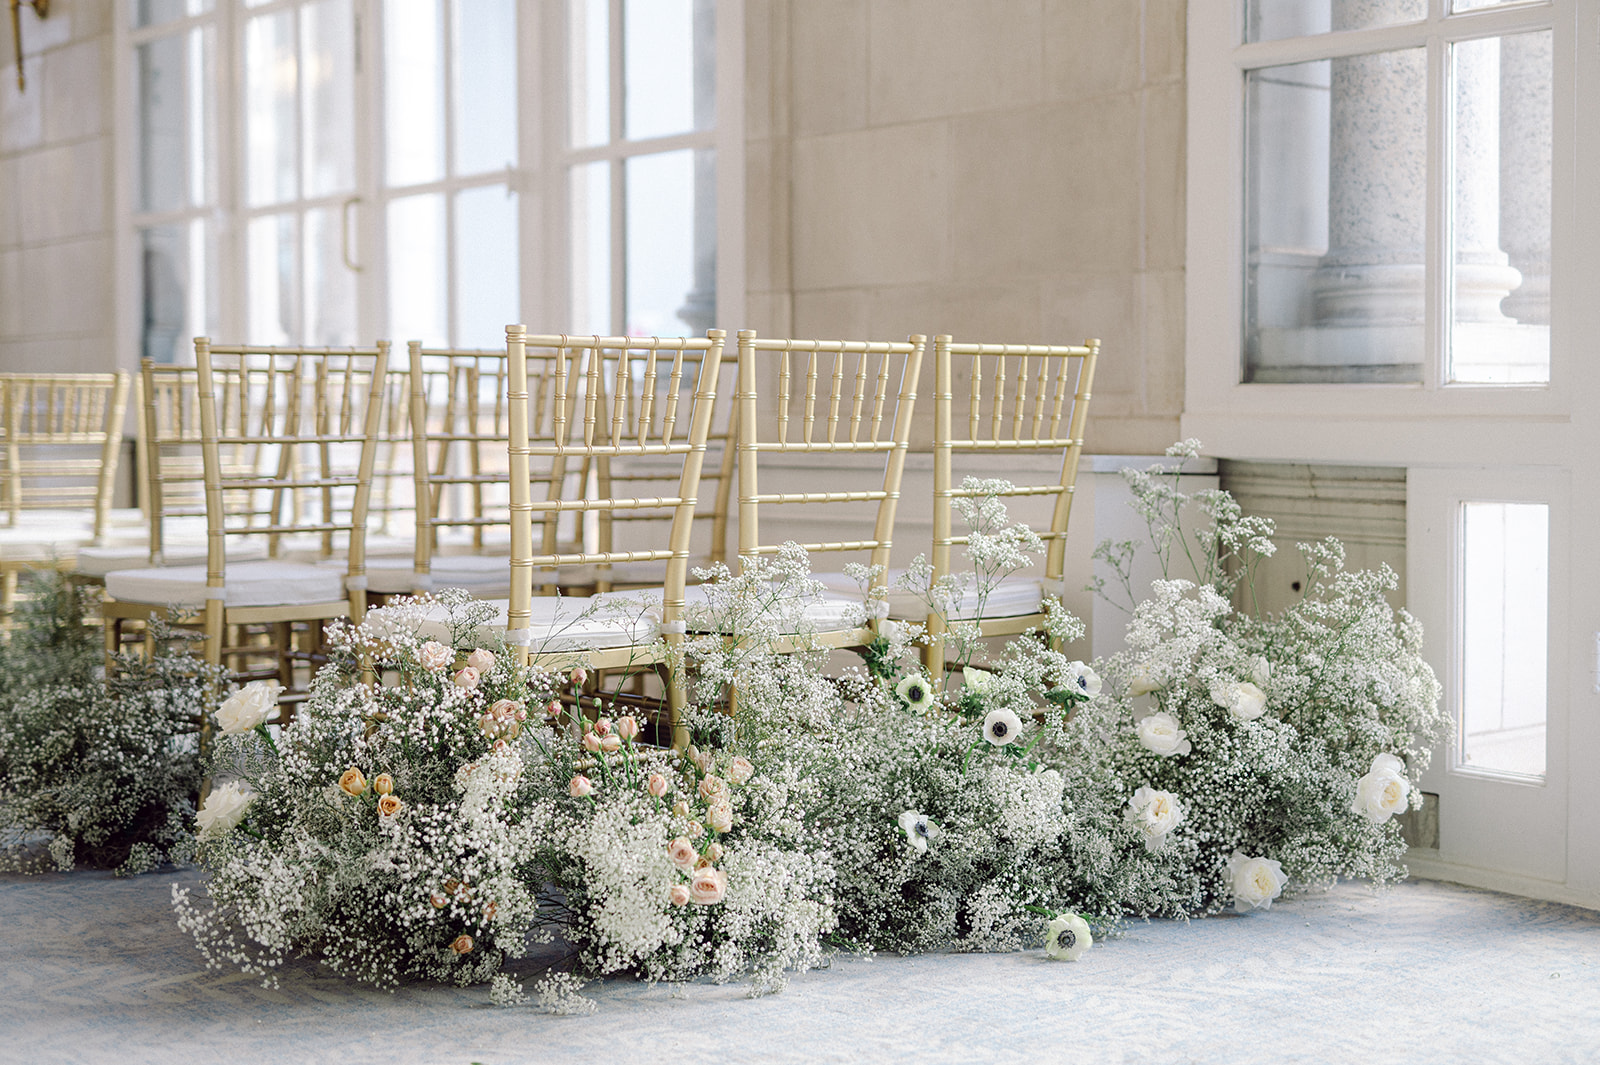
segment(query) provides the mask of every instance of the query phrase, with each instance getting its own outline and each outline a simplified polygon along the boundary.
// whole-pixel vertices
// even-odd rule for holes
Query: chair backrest
[[[206,338],[196,338],[196,368],[208,534],[208,587],[221,589],[225,575],[225,539],[230,536],[267,536],[269,540],[292,534],[314,534],[321,539],[323,556],[331,556],[343,540],[351,589],[358,590],[365,573],[365,532],[389,346],[381,340],[375,348],[294,348],[213,344]],[[237,456],[254,454],[256,462],[239,463]]]
[[[662,609],[662,622],[670,631],[681,615],[701,469],[713,419],[725,334],[713,329],[703,338],[528,336],[522,326],[507,327],[507,346],[510,363],[510,469],[513,524],[511,558],[512,592],[508,620],[509,639],[515,644],[528,627],[536,570],[563,566],[663,560],[667,563]],[[608,513],[612,521],[649,511],[673,515],[666,547],[622,550],[540,550],[535,547],[534,528],[565,512]],[[663,494],[617,496],[606,494],[563,496],[560,476],[535,480],[538,464],[548,462],[557,469],[599,468],[602,461],[656,457],[676,470],[675,485]],[[555,371],[532,393],[530,365],[543,364]]]
[[[780,545],[762,534],[762,509],[783,505],[785,520],[804,506],[835,510],[861,503],[874,510],[870,538],[802,543],[809,553],[866,552],[869,564],[888,568],[897,506],[926,337],[914,334],[906,342],[876,342],[764,339],[747,330],[739,332],[738,413],[739,555],[743,558],[779,552]],[[882,483],[870,489],[781,492],[760,491],[760,465],[787,456],[844,457],[882,455]],[[770,382],[774,393],[763,403],[757,391],[762,380]]]
[[[477,554],[491,547],[494,534],[503,532],[507,550],[513,514],[508,443],[511,437],[510,362],[505,350],[427,349],[414,340],[408,344],[412,457],[417,528],[415,570],[425,588],[433,557],[441,548],[441,534],[459,533],[460,545]],[[557,373],[571,379],[577,372],[578,353],[537,350],[524,360],[531,394],[529,431],[534,440],[551,438],[555,424],[570,425],[575,417],[577,394],[569,391],[559,404],[553,400]],[[564,459],[546,458],[529,466],[528,479],[539,483],[538,495],[582,495],[588,467],[568,468]],[[578,515],[568,515],[564,526],[558,513],[545,514],[537,541],[542,552],[554,552],[562,542],[580,538]]]
[[[121,449],[123,424],[130,382],[128,373],[62,374],[0,373],[0,524],[15,526],[25,511],[65,509],[82,512],[97,541],[106,534]]]
[[[1006,498],[1054,498],[1048,529],[1035,529],[1046,546],[1045,579],[1058,582],[1063,576],[1066,532],[1100,341],[1092,339],[1077,347],[957,343],[948,335],[935,337],[934,524],[932,563],[935,579],[949,572],[951,547],[968,542],[969,537],[952,535],[953,500],[978,494],[957,482],[957,455],[1019,456],[1029,454],[1060,453],[1059,475],[1041,483],[1016,483],[1014,475],[1006,477],[1014,486],[996,493]],[[1009,465],[1020,473],[1021,463]]]
[[[399,537],[414,535],[416,515],[414,453],[410,408],[411,398],[411,370],[408,361],[391,358],[381,394],[372,489],[368,510],[368,535]]]

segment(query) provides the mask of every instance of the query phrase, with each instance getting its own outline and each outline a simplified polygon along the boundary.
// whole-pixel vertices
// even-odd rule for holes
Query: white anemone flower
[[[1020,737],[1022,729],[1022,722],[1014,712],[1006,708],[1000,708],[989,712],[984,719],[983,732],[984,737],[990,744],[998,747],[1008,745]]]
[[[914,673],[906,676],[897,684],[895,690],[898,697],[913,711],[920,711],[932,706],[934,699],[933,688],[927,677],[920,673]]]
[[[1088,924],[1075,913],[1060,914],[1048,923],[1045,945],[1046,954],[1057,960],[1076,961],[1092,946],[1093,942]]]
[[[919,853],[926,853],[930,842],[937,842],[942,833],[939,827],[922,813],[912,810],[906,810],[899,815],[897,820],[900,828],[906,835],[908,843]]]
[[[1099,694],[1102,688],[1101,678],[1087,665],[1081,661],[1073,661],[1067,665],[1063,686],[1080,695],[1091,698]]]

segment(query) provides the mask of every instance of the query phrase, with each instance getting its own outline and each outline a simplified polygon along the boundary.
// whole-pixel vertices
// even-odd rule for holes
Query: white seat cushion
[[[324,567],[274,560],[231,563],[225,572],[224,603],[229,607],[292,605],[335,602],[346,598],[343,572]],[[206,599],[206,566],[196,565],[122,570],[107,573],[105,579],[107,594],[117,600],[161,605],[204,606]]]
[[[84,547],[77,552],[75,572],[83,576],[103,577],[111,572],[149,566],[149,549],[146,543],[132,542],[103,547]],[[204,542],[182,541],[177,543],[165,542],[163,550],[163,562],[165,566],[203,566],[207,559],[207,548]],[[230,541],[227,546],[228,564],[265,559],[267,553],[264,543],[253,541]]]
[[[650,644],[659,633],[654,618],[630,613],[587,597],[550,597],[533,598],[529,648],[532,653],[569,653]],[[382,607],[367,612],[366,623],[382,635],[407,630],[421,637],[447,643],[452,639],[448,610],[436,603],[423,607]],[[491,645],[505,633],[510,603],[505,598],[484,601],[495,611],[470,637],[478,645]]]
[[[989,619],[1030,615],[1041,612],[1046,582],[1041,577],[1014,575],[1003,579],[991,590],[982,611],[984,617]],[[928,606],[925,600],[915,593],[895,587],[904,574],[904,569],[892,569],[887,573],[889,617],[897,619],[921,621],[928,616]],[[861,586],[843,573],[813,573],[812,577],[834,593],[851,595],[860,598],[863,594]],[[978,615],[978,603],[975,590],[970,581],[961,602],[952,609],[947,620],[975,620]]]
[[[407,594],[429,589],[463,588],[477,598],[484,599],[504,598],[510,595],[510,567],[507,557],[461,555],[431,559],[429,579],[425,582],[419,581],[411,558],[371,558],[366,566],[369,591],[384,595]],[[345,564],[342,560],[327,559],[317,562],[319,566],[344,570]]]

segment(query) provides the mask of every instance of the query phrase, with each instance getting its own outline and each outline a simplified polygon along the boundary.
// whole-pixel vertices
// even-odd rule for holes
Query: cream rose
[[[1381,753],[1374,758],[1369,772],[1356,781],[1356,793],[1350,812],[1363,815],[1376,824],[1384,823],[1393,815],[1405,812],[1409,804],[1410,786],[1404,775],[1404,763],[1393,754]]]
[[[707,775],[701,781],[699,787],[699,794],[708,800],[713,802],[726,796],[728,791],[727,783],[715,775]]]
[[[241,823],[255,795],[235,780],[214,787],[206,797],[196,818],[201,838],[212,838],[224,835]]]
[[[372,782],[372,787],[375,792],[381,796],[391,794],[394,789],[394,783],[392,778],[388,773],[377,775]]]
[[[480,648],[474,650],[467,656],[466,665],[476,670],[480,676],[489,672],[494,666],[496,659],[495,655],[486,649]]]
[[[729,778],[734,785],[743,785],[750,780],[754,772],[753,764],[743,756],[737,756],[732,759],[729,770]]]
[[[462,934],[457,937],[450,945],[450,950],[459,955],[465,955],[472,951],[474,944],[470,935]]]
[[[1229,859],[1227,873],[1237,911],[1242,913],[1255,909],[1267,909],[1280,894],[1287,880],[1279,862],[1261,857],[1250,857],[1236,850]]]
[[[693,868],[698,856],[698,852],[692,842],[686,837],[678,837],[669,843],[667,849],[669,859],[677,867],[686,871]]]
[[[1148,750],[1162,757],[1191,754],[1192,746],[1176,717],[1166,712],[1156,712],[1148,715],[1137,723],[1136,728],[1140,742]]]
[[[622,744],[622,740],[620,736],[613,734],[601,737],[599,742],[600,750],[606,753],[616,753],[620,748]]]
[[[720,870],[708,867],[696,870],[689,886],[691,900],[698,905],[711,905],[722,902],[726,889],[726,875]]]
[[[1176,796],[1169,792],[1154,789],[1147,785],[1137,790],[1127,804],[1125,818],[1144,843],[1148,851],[1157,852],[1164,847],[1169,833],[1181,823],[1183,818],[1183,808]]]
[[[440,671],[451,665],[455,657],[454,650],[435,641],[428,641],[421,646],[418,653],[419,659],[424,668],[434,671]]]
[[[231,695],[219,706],[214,715],[224,735],[236,735],[248,732],[267,721],[277,707],[279,694],[285,689],[282,685],[266,681],[257,681],[246,685]]]
[[[690,808],[688,802],[681,799],[674,803],[671,811],[673,815],[682,818],[687,818],[690,813]]]
[[[378,801],[377,809],[380,816],[386,819],[393,817],[403,808],[402,800],[391,794],[383,794]]]
[[[707,821],[710,828],[720,834],[730,831],[733,824],[733,811],[731,805],[724,801],[712,803],[708,810]]]
[[[705,859],[712,863],[721,861],[725,852],[723,846],[717,842],[713,842],[707,846],[705,853]]]
[[[1227,709],[1234,717],[1244,721],[1254,720],[1264,714],[1266,703],[1266,693],[1252,682],[1220,679],[1211,684],[1210,693],[1215,703]]]

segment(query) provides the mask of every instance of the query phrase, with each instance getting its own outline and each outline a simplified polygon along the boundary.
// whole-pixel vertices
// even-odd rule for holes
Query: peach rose
[[[597,734],[593,732],[586,732],[581,740],[583,748],[591,753],[598,753],[601,748],[601,737]]]
[[[640,734],[640,727],[636,718],[631,715],[625,715],[618,718],[615,724],[615,729],[618,736],[625,740],[632,740]]]
[[[575,798],[587,797],[593,794],[594,788],[593,783],[585,776],[580,774],[573,777],[569,783],[569,794]]]
[[[692,868],[697,857],[696,849],[690,840],[684,837],[678,837],[669,843],[667,849],[669,858],[677,868],[687,870]]]
[[[699,787],[700,795],[710,801],[715,801],[726,796],[727,792],[727,783],[717,776],[708,774],[701,781]]]
[[[552,698],[545,708],[545,713],[550,717],[558,717],[562,712],[563,707],[559,698]]]
[[[645,789],[649,795],[659,798],[665,796],[670,786],[666,777],[659,773],[651,773],[645,782]]]
[[[394,783],[392,778],[388,773],[377,775],[372,782],[372,787],[375,792],[380,795],[388,795],[392,793],[394,789]]]
[[[717,842],[713,842],[706,848],[705,855],[711,862],[716,862],[721,860],[725,852],[723,846]]]
[[[477,671],[480,676],[489,672],[495,664],[495,655],[486,649],[479,648],[474,650],[468,655],[466,664]]]
[[[448,667],[454,660],[455,655],[453,649],[435,641],[428,641],[422,645],[419,651],[419,659],[424,668],[434,671],[439,671]]]
[[[476,689],[480,682],[480,672],[475,668],[469,665],[456,672],[453,677],[453,681],[458,687],[470,691]]]
[[[441,892],[435,892],[430,894],[430,902],[433,907],[437,909],[443,909],[448,905],[449,901],[447,896]]]
[[[593,723],[592,728],[595,733],[602,737],[610,735],[613,730],[612,721],[608,718],[600,717]]]
[[[383,794],[377,804],[378,814],[387,819],[398,813],[403,807],[402,801],[392,794]]]
[[[689,892],[692,901],[700,905],[711,905],[722,902],[726,891],[726,877],[723,871],[713,868],[705,868],[696,871],[689,885]]]
[[[690,821],[688,828],[688,834],[693,839],[698,839],[704,835],[705,829],[699,821]]]
[[[747,759],[741,756],[737,756],[732,761],[729,772],[729,776],[733,784],[740,785],[747,783],[754,773],[754,767]]]
[[[687,905],[691,900],[691,894],[690,889],[687,885],[679,883],[672,886],[670,893],[670,901],[675,906],[681,907]]]
[[[472,951],[474,944],[472,938],[466,934],[461,934],[450,945],[450,949],[458,955],[466,955]]]
[[[493,920],[496,916],[498,912],[498,904],[492,901],[484,905],[482,912],[486,920]]]
[[[353,797],[359,797],[367,791],[367,783],[359,768],[352,767],[344,772],[339,779],[338,784],[339,788],[347,794]]]
[[[730,831],[733,825],[733,811],[731,805],[725,802],[715,802],[709,808],[707,818],[708,825],[716,832],[720,834]]]
[[[601,750],[606,753],[616,753],[620,748],[623,740],[617,735],[613,734],[604,736],[600,740],[599,745]]]
[[[525,716],[523,704],[514,700],[503,698],[495,701],[487,712],[497,718],[521,720],[521,715]]]
[[[673,805],[672,810],[673,815],[682,818],[687,818],[691,812],[688,803],[684,800],[680,800]]]
[[[573,686],[581,688],[589,677],[586,668],[579,667],[572,670],[570,678]]]

